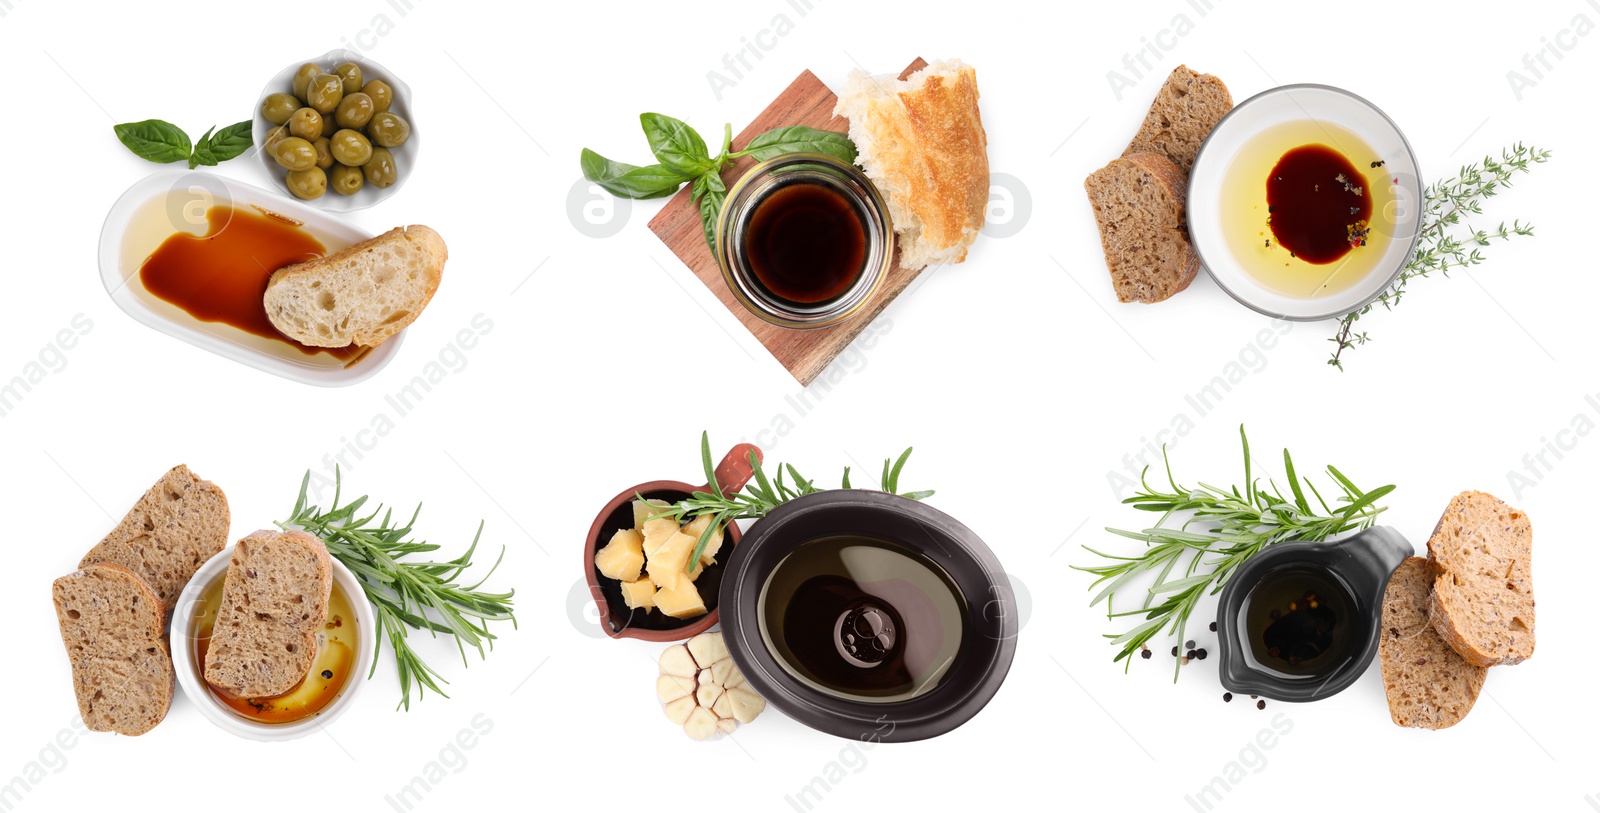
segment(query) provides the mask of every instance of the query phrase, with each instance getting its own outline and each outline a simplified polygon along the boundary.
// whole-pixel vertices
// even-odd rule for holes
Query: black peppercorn
[[[1223,695],[1224,702],[1229,702],[1233,699],[1233,695],[1229,692],[1225,692]]]
[[[324,670],[321,674],[322,678],[326,680],[330,680],[334,677],[332,670]]]
[[[1197,649],[1194,656],[1202,660],[1206,659],[1207,655],[1207,650],[1203,649]]]
[[[1185,649],[1194,649],[1196,645],[1195,640],[1189,640],[1184,643]]]
[[[1265,700],[1258,700],[1256,707],[1261,710],[1264,710],[1266,706]]]
[[[1214,621],[1209,624],[1209,630],[1213,632],[1217,631],[1217,625],[1215,621]]]
[[[1175,657],[1179,654],[1177,646],[1172,646],[1171,654]]]
[[[1152,655],[1148,649],[1141,650],[1141,658],[1145,659],[1149,659]]]

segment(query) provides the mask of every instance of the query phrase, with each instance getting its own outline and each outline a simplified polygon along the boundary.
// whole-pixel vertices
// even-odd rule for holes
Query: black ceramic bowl
[[[1377,653],[1383,596],[1391,573],[1414,550],[1409,542],[1391,527],[1374,527],[1337,542],[1294,541],[1275,544],[1240,565],[1220,594],[1218,609],[1219,674],[1224,688],[1232,692],[1291,702],[1308,702],[1328,698],[1353,684],[1368,667]],[[1256,594],[1287,573],[1302,574],[1343,594],[1324,598],[1326,603],[1340,605],[1344,615],[1336,620],[1339,649],[1293,666],[1258,657],[1259,646],[1250,637],[1263,634],[1250,624],[1251,602],[1262,598]]]
[[[721,622],[733,658],[751,685],[775,707],[810,727],[838,736],[876,742],[902,742],[929,738],[953,730],[978,713],[1000,688],[1013,658],[1018,625],[1015,601],[1006,576],[995,556],[969,528],[923,503],[879,492],[850,489],[815,493],[788,502],[752,526],[729,558],[720,591]],[[866,663],[844,653],[855,644],[847,626],[862,621],[860,605],[866,603],[868,620],[889,619],[889,649],[930,638],[926,626],[919,631],[919,598],[894,591],[894,585],[935,572],[954,598],[943,617],[954,619],[931,634],[943,646],[930,677],[911,691],[879,696],[831,689],[801,675],[768,621],[767,593],[779,591],[787,570],[798,566],[822,544],[845,537],[875,540],[917,562],[908,572],[862,587],[853,610],[845,606],[835,627],[825,622],[837,608],[826,607],[819,652],[838,648],[840,668],[860,667],[865,674],[882,665],[864,652]],[[955,628],[953,644],[945,638]]]

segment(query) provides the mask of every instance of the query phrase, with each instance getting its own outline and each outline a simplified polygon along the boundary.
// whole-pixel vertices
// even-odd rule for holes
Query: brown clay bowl
[[[705,568],[696,584],[709,611],[704,615],[688,619],[671,618],[656,610],[633,610],[623,600],[619,581],[601,576],[594,564],[595,553],[619,530],[633,527],[632,503],[638,496],[675,502],[687,498],[694,492],[710,492],[710,484],[695,486],[683,481],[658,480],[638,484],[619,493],[601,509],[589,531],[584,550],[584,568],[591,595],[598,609],[602,630],[611,638],[632,638],[655,642],[668,642],[688,639],[709,629],[719,621],[718,600],[725,561],[740,539],[740,531],[735,524],[727,528],[719,562]],[[750,460],[752,454],[759,463],[763,455],[758,447],[748,443],[735,445],[723,458],[714,473],[718,484],[724,493],[738,492],[754,476]]]

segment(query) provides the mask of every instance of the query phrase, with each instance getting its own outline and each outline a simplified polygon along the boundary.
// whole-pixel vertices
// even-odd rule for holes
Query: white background
[[[0,422],[8,556],[0,606],[10,623],[0,783],[47,766],[10,810],[54,810],[214,799],[232,809],[394,809],[384,801],[442,759],[448,766],[415,810],[457,810],[472,804],[706,811],[724,805],[776,811],[837,761],[846,766],[813,809],[856,810],[1030,800],[1058,807],[1178,809],[1236,760],[1248,766],[1216,808],[1521,802],[1581,811],[1596,797],[1594,528],[1587,518],[1600,467],[1600,438],[1559,435],[1572,449],[1515,498],[1506,477],[1582,415],[1595,424],[1593,191],[1600,174],[1590,128],[1600,9],[1585,2],[1295,5],[1223,0],[1203,15],[1185,0],[1067,10],[996,2],[871,5],[820,0],[803,16],[785,0],[714,4],[651,3],[484,6],[438,0],[280,5],[0,1],[0,70],[5,86],[0,380],[19,374],[80,313],[93,327]],[[658,646],[599,638],[578,589],[583,536],[601,502],[635,481],[695,477],[701,429],[720,447],[748,438],[820,479],[916,444],[905,481],[982,534],[1031,598],[1012,675],[988,709],[959,731],[934,741],[858,752],[771,712],[730,739],[694,745],[660,715],[651,692]],[[494,326],[417,408],[345,469],[350,487],[407,506],[424,499],[423,531],[455,551],[481,518],[507,561],[490,586],[515,586],[519,621],[487,660],[465,668],[445,643],[427,649],[452,691],[400,712],[389,662],[355,708],[324,733],[276,747],[237,740],[210,725],[181,697],[161,727],[144,737],[66,736],[76,712],[47,591],[165,469],[181,461],[227,490],[237,538],[284,515],[307,468],[320,472],[443,350],[481,312]],[[1181,479],[1232,482],[1241,422],[1270,470],[1288,445],[1307,474],[1333,462],[1362,485],[1397,484],[1386,519],[1420,547],[1450,495],[1469,487],[1494,491],[1529,512],[1538,534],[1539,654],[1523,666],[1493,669],[1475,713],[1445,733],[1398,729],[1389,720],[1376,667],[1343,695],[1312,705],[1221,703],[1214,659],[1188,667],[1174,686],[1165,650],[1125,675],[1100,635],[1117,628],[1086,605],[1083,544],[1115,544],[1101,527],[1139,523],[1107,478],[1183,415],[1194,426],[1173,448]],[[1014,236],[981,238],[967,263],[930,273],[893,305],[800,414],[801,390],[645,227],[659,203],[634,204],[615,237],[586,237],[569,207],[581,146],[633,163],[647,157],[636,114],[658,109],[710,132],[746,122],[804,68],[838,88],[854,66],[892,73],[916,56],[960,56],[977,67],[993,171],[1016,177],[1032,199]],[[195,133],[247,117],[266,77],[346,43],[408,80],[425,146],[415,178],[392,200],[350,218],[369,231],[425,222],[446,236],[451,256],[443,287],[392,365],[362,385],[331,391],[283,382],[134,323],[106,298],[95,265],[99,224],[112,201],[154,167],[128,155],[110,124],[161,116]],[[1417,283],[1399,310],[1364,320],[1374,342],[1351,353],[1344,374],[1324,365],[1332,324],[1298,324],[1265,352],[1252,343],[1270,321],[1234,304],[1203,275],[1184,295],[1156,307],[1116,304],[1080,181],[1124,147],[1164,74],[1180,61],[1226,79],[1237,101],[1281,82],[1335,83],[1372,99],[1404,127],[1430,179],[1520,139],[1556,150],[1555,158],[1491,203],[1489,217],[1533,219],[1537,237],[1491,248],[1480,270]],[[782,14],[794,24],[718,99],[706,76]],[[1517,99],[1506,73],[1558,38],[1570,48]],[[1237,362],[1248,374],[1204,417],[1184,401]],[[1147,42],[1163,52],[1142,78],[1121,66]],[[253,159],[213,170],[253,184],[267,181]],[[491,726],[471,750],[448,750],[475,718]],[[1135,82],[1118,100],[1106,78],[1115,69]],[[1289,731],[1250,751],[1274,720]],[[1164,33],[1182,13],[1193,31]]]

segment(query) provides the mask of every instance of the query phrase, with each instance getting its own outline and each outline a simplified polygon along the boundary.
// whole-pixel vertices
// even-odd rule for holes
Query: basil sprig
[[[214,126],[193,144],[187,134],[175,125],[159,119],[150,119],[145,121],[113,125],[117,139],[136,155],[154,163],[171,163],[187,160],[189,169],[193,169],[200,165],[212,166],[241,155],[252,146],[251,122],[243,121],[218,130]]]
[[[755,137],[743,151],[731,151],[732,125],[725,125],[720,153],[713,157],[700,134],[681,120],[652,112],[640,115],[641,125],[657,164],[639,166],[613,161],[586,148],[581,151],[580,164],[585,178],[616,196],[634,199],[652,199],[675,194],[685,182],[691,184],[691,197],[699,209],[707,242],[715,252],[715,228],[727,191],[720,172],[732,160],[745,156],[761,162],[790,153],[820,153],[853,163],[858,151],[845,134],[801,126],[777,128]]]

